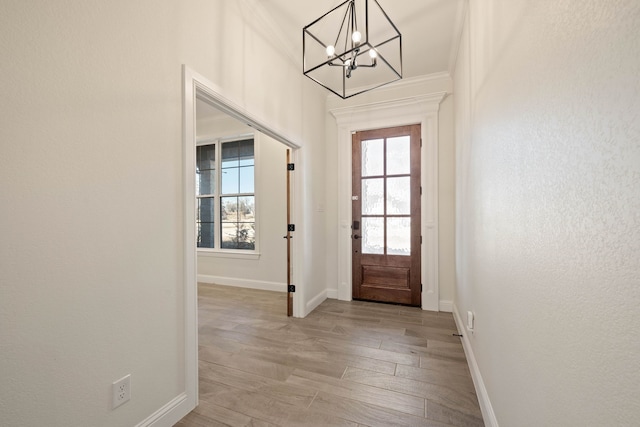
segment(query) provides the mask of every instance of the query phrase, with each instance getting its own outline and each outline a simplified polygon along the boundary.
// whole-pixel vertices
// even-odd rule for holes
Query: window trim
[[[216,192],[213,196],[214,200],[214,221],[216,228],[216,232],[214,239],[216,246],[215,248],[196,247],[198,256],[202,256],[235,259],[258,260],[261,254],[259,245],[260,239],[260,231],[259,198],[260,188],[258,179],[260,170],[259,162],[260,154],[260,142],[259,133],[252,132],[214,138],[208,137],[196,140],[196,147],[217,144],[216,153]],[[221,146],[223,143],[244,140],[253,138],[254,144],[254,191],[253,195],[255,203],[255,246],[253,250],[245,249],[225,249],[221,247],[220,229],[221,221],[220,202],[222,195],[220,194],[221,176]],[[197,206],[198,194],[194,200],[197,212]]]

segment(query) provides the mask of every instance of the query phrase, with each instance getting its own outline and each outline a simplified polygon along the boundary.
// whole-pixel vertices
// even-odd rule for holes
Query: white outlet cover
[[[130,400],[131,396],[131,387],[130,380],[131,376],[130,374],[112,383],[112,410],[118,407],[124,403]]]

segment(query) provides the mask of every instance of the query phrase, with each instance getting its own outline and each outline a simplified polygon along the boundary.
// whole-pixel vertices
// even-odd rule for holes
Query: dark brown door
[[[420,233],[420,124],[400,127],[356,132],[352,138],[353,177],[352,210],[352,232],[353,298],[419,306],[421,302],[420,263],[421,238]]]

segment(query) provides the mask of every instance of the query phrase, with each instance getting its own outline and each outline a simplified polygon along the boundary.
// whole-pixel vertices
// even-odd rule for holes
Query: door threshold
[[[367,302],[383,304],[390,305],[396,305],[406,307],[420,308],[422,307],[418,305],[414,305],[403,303],[391,302],[374,300],[357,298],[352,298],[353,301]]]

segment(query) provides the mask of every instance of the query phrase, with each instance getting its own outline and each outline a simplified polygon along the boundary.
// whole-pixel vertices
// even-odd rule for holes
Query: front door
[[[420,194],[420,124],[392,128],[355,132],[352,137],[352,186],[352,264],[353,268],[352,289],[353,299],[359,299],[421,306],[420,261],[421,240],[420,231]]]

